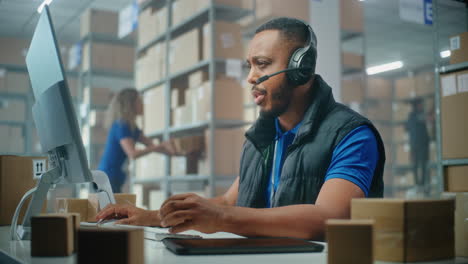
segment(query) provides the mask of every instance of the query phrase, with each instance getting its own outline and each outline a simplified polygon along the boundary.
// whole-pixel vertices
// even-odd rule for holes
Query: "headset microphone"
[[[272,77],[281,73],[292,71],[301,70],[310,70],[313,68],[309,67],[302,67],[298,68],[294,68],[282,70],[274,73],[273,74],[265,75],[257,79],[256,83],[257,85],[267,80],[271,77]]]

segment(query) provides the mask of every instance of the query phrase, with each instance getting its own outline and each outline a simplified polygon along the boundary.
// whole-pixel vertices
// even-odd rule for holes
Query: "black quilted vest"
[[[384,186],[383,181],[383,175],[385,159],[385,153],[382,140],[378,132],[369,120],[345,106],[336,102],[333,97],[331,88],[326,84],[320,76],[316,75],[313,82],[312,102],[306,112],[301,126],[292,144],[288,147],[281,175],[281,180],[272,203],[273,207],[297,204],[314,204],[325,179],[326,173],[331,161],[333,150],[348,133],[359,126],[366,125],[374,132],[378,143],[379,159],[373,177],[368,197],[383,197]],[[274,119],[270,118],[259,117],[252,127],[245,133],[246,139],[242,152],[240,168],[240,178],[237,205],[254,208],[262,208],[266,207],[265,192],[268,184],[272,163],[274,148],[274,140],[276,133]]]

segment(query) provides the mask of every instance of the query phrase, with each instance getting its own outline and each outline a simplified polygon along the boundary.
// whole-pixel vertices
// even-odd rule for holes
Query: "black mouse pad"
[[[320,252],[323,250],[324,246],[320,244],[300,239],[292,238],[245,238],[211,239],[180,239],[168,238],[163,240],[163,242],[168,249],[176,254],[183,255],[218,254],[243,254],[266,253],[288,253],[311,252]]]

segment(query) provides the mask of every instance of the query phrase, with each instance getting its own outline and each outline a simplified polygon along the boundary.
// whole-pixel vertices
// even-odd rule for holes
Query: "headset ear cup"
[[[288,65],[288,69],[298,69],[304,67],[312,68],[312,64],[313,59],[307,54],[307,50],[304,48],[300,48],[295,51],[291,57]],[[310,78],[312,69],[308,69],[304,70],[299,70],[291,71],[287,73],[287,77],[291,84],[296,86],[305,84]]]

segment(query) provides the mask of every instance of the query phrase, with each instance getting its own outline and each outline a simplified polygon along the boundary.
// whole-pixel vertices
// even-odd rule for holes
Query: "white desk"
[[[251,263],[258,264],[262,263],[275,264],[292,264],[300,263],[327,264],[326,247],[324,252],[320,253],[302,253],[280,254],[256,254],[234,255],[216,255],[186,256],[178,256],[166,249],[162,243],[150,240],[145,240],[145,263],[178,264],[220,264],[246,264]],[[63,264],[72,264],[76,263],[76,256],[64,257],[30,257],[30,241],[9,241],[9,226],[0,226],[0,250],[13,257],[23,263],[46,264],[51,264],[58,263]],[[424,262],[424,264],[455,264],[468,263],[468,258],[457,258],[456,260],[429,262]],[[217,233],[210,235],[203,234],[203,237],[211,237],[215,238],[228,237],[234,236],[228,233]],[[378,263],[386,263],[384,262],[375,262]],[[193,233],[200,234],[198,232]],[[422,264],[420,261],[418,264]]]

